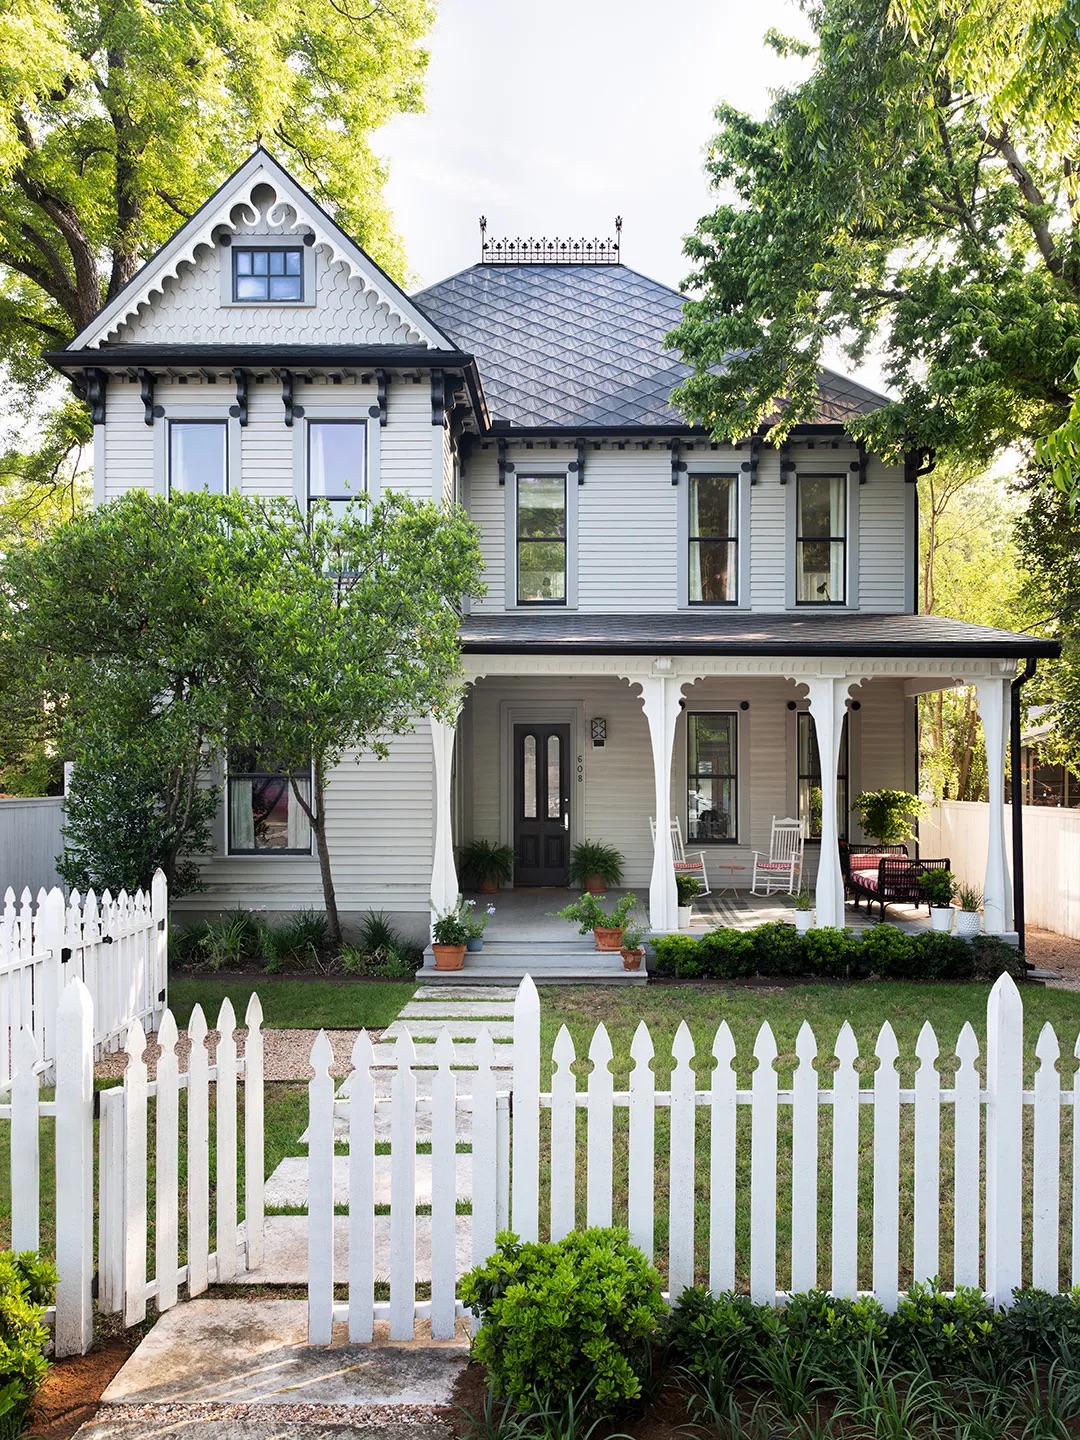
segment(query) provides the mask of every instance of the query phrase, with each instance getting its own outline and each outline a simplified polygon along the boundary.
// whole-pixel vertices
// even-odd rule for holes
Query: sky
[[[769,106],[769,89],[798,80],[806,62],[781,60],[761,44],[766,28],[806,34],[805,22],[792,0],[579,0],[542,6],[532,0],[438,0],[438,18],[431,36],[426,113],[396,117],[375,140],[390,169],[388,193],[415,280],[426,285],[475,263],[480,259],[479,216],[488,217],[488,238],[541,236],[608,237],[617,214],[623,216],[623,263],[676,288],[690,268],[681,250],[683,238],[712,206],[703,167],[704,150],[715,127],[712,110],[722,100],[759,115]]]

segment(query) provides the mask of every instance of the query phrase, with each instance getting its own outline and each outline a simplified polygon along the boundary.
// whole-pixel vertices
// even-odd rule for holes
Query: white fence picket
[[[777,1175],[778,1077],[775,1067],[777,1048],[771,1027],[766,1022],[759,1030],[753,1052],[757,1065],[751,1081],[751,1160],[750,1295],[758,1303],[774,1304],[776,1300]]]
[[[834,1052],[839,1065],[833,1075],[832,1098],[833,1106],[832,1127],[833,1143],[832,1168],[832,1291],[839,1296],[853,1298],[857,1292],[858,1232],[859,1078],[855,1063],[858,1058],[858,1046],[851,1025],[846,1021],[839,1032]]]
[[[915,1077],[914,1127],[914,1201],[913,1278],[919,1283],[928,1283],[939,1275],[940,1192],[940,1077],[935,1067],[939,1051],[937,1036],[927,1021],[922,1027],[916,1045],[916,1055],[919,1062]]]
[[[1022,1230],[1023,1131],[1023,1023],[1022,1004],[1015,983],[1003,974],[993,986],[987,1008],[986,1109],[986,1189],[985,1290],[1000,1307],[1010,1304],[1013,1290],[1022,1284],[1021,1242]]]
[[[534,983],[527,975],[519,986],[514,1003],[514,1056],[513,1089],[515,1120],[513,1128],[512,1203],[512,1223],[515,1231],[525,1242],[538,1240],[539,1202],[540,1023],[540,1002]]]
[[[207,1025],[201,1005],[196,1004],[189,1019],[188,1032],[190,1051],[188,1063],[187,1117],[188,1169],[187,1199],[188,1213],[187,1242],[189,1299],[206,1291],[209,1280],[209,1059],[206,1047]]]
[[[977,1287],[979,1283],[980,1230],[981,1081],[976,1065],[979,1054],[979,1046],[973,1027],[965,1022],[954,1049],[960,1064],[954,1076],[954,1100],[953,1265],[953,1284]]]
[[[613,1137],[613,1077],[610,1067],[613,1051],[606,1027],[601,1024],[596,1027],[589,1049],[589,1058],[593,1068],[587,1081],[587,1140],[586,1213],[588,1226],[610,1226],[612,1221]]]
[[[565,1024],[556,1037],[552,1053],[554,1067],[551,1082],[550,1137],[551,1158],[550,1175],[550,1237],[554,1242],[561,1239],[575,1227],[576,1187],[576,1172],[577,1083],[572,1068],[576,1058],[575,1047]]]
[[[500,1225],[498,1210],[498,1144],[497,1083],[494,1070],[495,1046],[489,1031],[485,1027],[480,1029],[474,1048],[476,1071],[473,1084],[472,1144],[472,1258],[474,1266],[482,1263],[495,1250],[495,1237]]]
[[[431,1226],[432,1260],[431,1289],[431,1328],[433,1340],[451,1340],[455,1337],[456,1315],[456,1134],[457,1082],[452,1066],[455,1058],[453,1041],[447,1028],[443,1028],[434,1045],[436,1069],[432,1082],[432,1203]]]
[[[709,1283],[715,1294],[734,1289],[736,1248],[735,1219],[736,1131],[737,1078],[733,1066],[736,1050],[728,1023],[724,1020],[718,1028],[713,1041],[712,1052],[715,1062],[711,1080],[710,1210]]]
[[[655,1185],[655,1076],[651,1067],[654,1051],[652,1038],[644,1021],[638,1023],[631,1045],[632,1068],[629,1080],[628,1155],[628,1227],[632,1240],[651,1262],[654,1254]]]
[[[11,1137],[10,1150],[11,1172],[11,1244],[15,1251],[35,1250],[39,1248],[40,1188],[38,1044],[31,1029],[22,1029],[16,1033],[12,1050],[13,1077],[11,1089]]]
[[[310,1062],[314,1074],[309,1082],[308,1175],[308,1344],[329,1346],[332,1338],[334,1266],[333,1226],[334,1222],[334,1084],[329,1072],[333,1062],[333,1051],[324,1030],[320,1030],[311,1051]]]
[[[1036,1046],[1037,1067],[1034,1083],[1032,1246],[1031,1272],[1033,1287],[1053,1292],[1059,1288],[1059,1238],[1061,1159],[1061,1087],[1057,1064],[1060,1057],[1060,1048],[1053,1027],[1047,1022],[1042,1028]]]
[[[148,1115],[147,1070],[144,1058],[146,1039],[140,1022],[136,1020],[130,1024],[126,1045],[127,1063],[124,1078],[125,1109],[124,1122],[125,1199],[124,1212],[124,1325],[129,1326],[142,1322],[146,1312],[147,1176],[147,1127]]]
[[[900,1079],[896,1064],[900,1051],[892,1026],[886,1021],[879,1033],[876,1049],[879,1067],[874,1076],[873,1139],[873,1287],[876,1297],[890,1314],[896,1309],[898,1297],[899,1231],[899,1209]]]
[[[695,1094],[696,1080],[692,1065],[695,1049],[689,1028],[683,1020],[677,1031],[671,1048],[675,1063],[670,1082],[669,1221],[669,1288],[673,1299],[694,1282],[695,1185],[695,1163],[696,1117]]]
[[[390,1340],[412,1340],[415,1336],[416,1215],[416,1170],[415,1125],[417,1087],[415,1071],[415,1049],[410,1034],[405,1030],[395,1041],[396,1070],[392,1082],[391,1137],[390,1298]]]
[[[237,1079],[236,1017],[231,1001],[227,997],[221,1004],[217,1023],[218,1035],[216,1059],[215,1109],[216,1113],[216,1168],[215,1189],[216,1211],[216,1277],[219,1284],[234,1278],[237,1272]]]
[[[93,1252],[93,1003],[88,989],[77,979],[67,986],[58,1003],[55,1032],[57,1047],[55,1100],[56,1258],[59,1277],[54,1330],[54,1353],[59,1357],[86,1353],[90,1346],[93,1332],[92,1296]]]
[[[253,991],[245,1013],[246,1036],[244,1059],[244,1102],[245,1132],[244,1153],[245,1235],[246,1241],[245,1268],[249,1271],[260,1269],[263,1263],[264,1213],[264,1046],[262,1030],[263,1011],[258,996]]]
[[[155,1266],[157,1281],[157,1307],[160,1313],[176,1305],[178,1288],[177,1280],[179,1260],[179,1067],[176,1053],[177,1029],[171,1012],[165,1011],[158,1032],[158,1043],[161,1048],[156,1071],[155,1240]]]
[[[1074,1288],[1080,1284],[1080,1070],[1074,1072],[1072,1092],[1072,1195],[1071,1217],[1072,1229],[1071,1284]],[[1080,1035],[1078,1035],[1073,1051],[1074,1058],[1080,1061]]]
[[[349,1084],[348,1130],[349,1160],[349,1338],[352,1343],[370,1342],[373,1336],[374,1283],[374,1203],[375,1085],[371,1070],[375,1058],[367,1031],[360,1031],[354,1043],[351,1059],[353,1068]],[[333,1174],[331,1153],[331,1198]]]
[[[818,1178],[819,1156],[819,1078],[814,1067],[818,1046],[811,1027],[805,1020],[801,1025],[796,1040],[797,1067],[793,1077],[792,1102],[792,1188],[791,1287],[796,1292],[817,1288],[817,1235],[819,1200]]]

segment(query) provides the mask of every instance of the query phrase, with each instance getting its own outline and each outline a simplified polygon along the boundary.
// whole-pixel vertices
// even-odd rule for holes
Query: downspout
[[[1014,927],[1018,936],[1018,946],[1022,955],[1025,950],[1024,866],[1023,843],[1023,792],[1021,727],[1021,692],[1025,684],[1034,676],[1037,665],[1037,657],[1027,656],[1023,673],[1015,677],[1011,686],[1010,748],[1013,855],[1013,905]]]

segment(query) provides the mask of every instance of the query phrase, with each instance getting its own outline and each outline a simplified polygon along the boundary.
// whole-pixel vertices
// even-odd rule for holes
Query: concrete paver
[[[308,1220],[306,1215],[267,1216],[264,1233],[264,1260],[259,1269],[240,1273],[231,1283],[239,1285],[302,1285],[308,1282]],[[416,1282],[427,1283],[431,1278],[432,1265],[431,1216],[420,1215],[415,1218],[416,1234]],[[373,1216],[376,1280],[387,1281],[390,1275],[390,1215]],[[348,1282],[348,1216],[334,1216],[334,1280],[338,1285]],[[472,1268],[471,1216],[459,1214],[456,1218],[456,1273],[459,1277]]]
[[[446,1422],[433,1418],[383,1421],[343,1407],[307,1407],[299,1415],[287,1406],[261,1406],[253,1417],[251,1406],[173,1405],[107,1406],[77,1431],[76,1440],[198,1440],[450,1440],[454,1432]]]
[[[282,1160],[266,1182],[264,1202],[268,1208],[306,1208],[308,1201],[308,1160],[304,1157],[292,1157]],[[377,1205],[390,1204],[392,1155],[375,1155],[374,1160],[374,1200]],[[416,1204],[429,1206],[432,1202],[432,1157],[428,1154],[416,1155]],[[472,1199],[472,1154],[467,1152],[456,1155],[456,1192],[458,1200],[467,1201]],[[348,1205],[348,1157],[336,1156],[334,1162],[334,1205]]]

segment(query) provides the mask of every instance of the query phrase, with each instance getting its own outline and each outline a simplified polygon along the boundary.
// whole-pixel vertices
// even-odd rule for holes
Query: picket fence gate
[[[87,986],[94,1004],[94,1042],[98,1056],[123,1046],[130,1023],[137,1020],[156,1030],[167,1001],[168,892],[164,875],[157,871],[149,892],[96,895],[91,889],[83,898],[76,889],[66,901],[60,888],[39,892],[36,902],[27,889],[18,901],[10,888],[6,891],[0,925],[0,1085],[12,1079],[14,1038],[24,1029],[33,1032],[38,1054],[51,1080],[57,1056],[56,1036],[57,1008],[62,994],[76,977]]]
[[[829,1063],[806,1022],[799,1030],[791,1088],[780,1089],[775,1036],[766,1022],[757,1033],[750,1089],[737,1087],[735,1042],[726,1021],[715,1032],[708,1088],[698,1089],[693,1038],[684,1022],[673,1037],[670,1088],[659,1090],[651,1065],[657,1051],[644,1021],[633,1038],[628,1091],[614,1090],[611,1041],[603,1024],[595,1027],[587,1053],[593,1067],[582,1089],[572,1067],[579,1056],[565,1026],[553,1044],[551,1090],[541,1090],[540,1001],[530,977],[518,989],[514,1013],[512,1107],[497,1093],[497,1048],[485,1031],[474,1044],[453,1044],[445,1032],[433,1045],[415,1046],[406,1033],[395,1041],[396,1066],[377,1057],[363,1035],[354,1047],[348,1098],[335,1098],[329,1043],[321,1033],[311,1054],[309,1199],[309,1340],[329,1344],[332,1321],[347,1319],[352,1340],[370,1339],[373,1319],[389,1315],[392,1339],[413,1338],[416,1317],[430,1313],[434,1338],[449,1338],[458,1311],[454,1257],[456,1115],[472,1109],[472,1261],[485,1260],[506,1214],[505,1191],[509,1169],[511,1227],[524,1241],[541,1238],[541,1139],[549,1147],[551,1184],[545,1235],[558,1240],[574,1227],[583,1170],[586,1224],[606,1226],[614,1221],[617,1145],[625,1148],[625,1199],[618,1202],[634,1243],[653,1259],[658,1157],[667,1161],[669,1298],[695,1282],[696,1201],[706,1201],[707,1282],[715,1293],[736,1288],[737,1147],[749,1145],[749,1294],[767,1304],[818,1286],[848,1298],[859,1292],[860,1227],[872,1238],[872,1293],[891,1311],[899,1302],[903,1272],[924,1283],[940,1276],[942,1229],[952,1231],[952,1284],[979,1287],[998,1304],[1007,1304],[1024,1275],[1025,1235],[1030,1284],[1059,1291],[1063,1210],[1071,1220],[1070,1283],[1080,1284],[1080,1125],[1063,1144],[1063,1114],[1077,1104],[1078,1080],[1066,1089],[1057,1068],[1062,1048],[1049,1024],[1039,1034],[1034,1089],[1023,1088],[1023,1002],[1011,977],[998,979],[988,999],[984,1079],[977,1068],[981,1047],[969,1023],[951,1048],[958,1062],[950,1085],[936,1067],[944,1053],[929,1023],[917,1039],[914,1087],[900,1085],[898,1041],[890,1024],[882,1025],[873,1051],[879,1066],[863,1089],[855,1035],[847,1023],[838,1034],[831,1077],[814,1068]],[[374,1304],[372,1251],[375,1116],[386,1108],[390,1114],[392,1238],[388,1304]],[[433,1266],[430,1304],[416,1304],[414,1266],[417,1117],[431,1113]],[[349,1299],[333,1304],[333,1155],[335,1115],[346,1122],[349,1145]],[[825,1190],[831,1194],[831,1258],[827,1275],[817,1253],[825,1131],[832,1132]],[[778,1202],[790,1199],[790,1261],[786,1276],[778,1276]],[[901,1178],[913,1189],[912,1248],[901,1257]],[[788,1194],[781,1195],[778,1164],[783,1112],[790,1115],[790,1177]],[[913,1176],[902,1175],[901,1132],[904,1112],[910,1114]],[[942,1138],[953,1143],[952,1199],[942,1193]],[[860,1111],[872,1112],[872,1147],[860,1155]],[[376,1076],[392,1065],[391,1099],[376,1098]],[[661,1109],[668,1113],[666,1154],[658,1151],[656,1118]],[[457,1094],[457,1066],[473,1070],[471,1096]],[[859,1179],[868,1182],[873,1204],[860,1216]],[[430,1081],[430,1099],[417,1093],[420,1075]],[[578,1110],[585,1110],[585,1144],[580,1144]],[[736,1117],[749,1106],[749,1134]],[[1080,1057],[1080,1038],[1068,1053]]]
[[[25,1028],[14,1037],[14,1076],[0,1084],[0,1123],[9,1123],[13,1249],[38,1249],[41,1235],[41,1118],[55,1120],[55,1257],[60,1280],[53,1317],[56,1355],[85,1354],[92,1337],[92,1303],[95,1287],[102,1312],[121,1314],[126,1327],[141,1322],[152,1299],[161,1313],[177,1303],[179,1286],[186,1285],[188,1298],[261,1264],[263,1243],[264,1123],[262,1010],[256,994],[248,1002],[245,1055],[238,1059],[233,1006],[225,999],[216,1022],[220,1037],[213,1066],[206,1047],[207,1024],[200,1006],[194,1007],[187,1032],[191,1044],[187,1071],[179,1069],[177,1024],[169,1010],[162,1015],[156,1037],[161,1049],[154,1081],[149,1080],[144,1054],[148,1038],[139,1019],[131,1020],[125,1036],[127,1064],[121,1085],[94,1092],[94,1006],[88,987],[77,977],[63,989],[55,1023],[57,1051],[54,1099],[40,1098],[44,1068],[34,1031]],[[212,1245],[210,1223],[211,1085],[214,1089],[214,1212],[216,1243]],[[238,1222],[238,1164],[243,1166],[245,1221]],[[185,1260],[181,1264],[180,1214],[186,1216]],[[96,1197],[94,1155],[94,1118],[99,1119]],[[154,1230],[154,1252],[150,1266],[147,1253],[151,1222]],[[186,1160],[186,1185],[180,1182],[180,1157]],[[238,1143],[238,1117],[243,1114],[243,1146]],[[95,1197],[98,1213],[96,1253],[94,1229]],[[154,1164],[147,1164],[152,1139]]]

